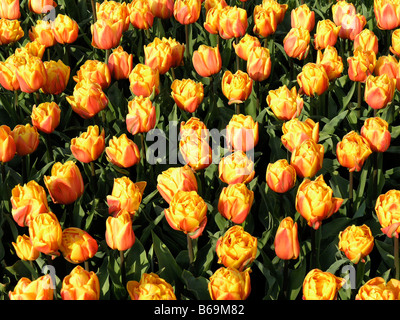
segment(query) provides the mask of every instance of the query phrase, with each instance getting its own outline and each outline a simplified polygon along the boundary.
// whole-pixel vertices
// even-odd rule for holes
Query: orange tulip
[[[306,276],[303,282],[303,300],[336,300],[337,298],[338,292],[344,284],[346,280],[343,278],[338,277],[333,274],[329,272],[324,272],[318,269],[312,269]]]
[[[168,39],[164,37],[161,40],[166,43],[171,47],[172,60],[171,64],[171,68],[173,68],[184,65],[183,64],[183,59],[185,51],[185,45],[180,43],[174,39],[173,40],[170,36]]]
[[[140,152],[138,146],[130,139],[125,135],[127,134],[123,134],[118,137],[114,136],[111,140],[110,138],[108,148],[107,146],[105,150],[109,161],[113,164],[119,167],[126,168],[130,167],[134,165],[140,161]]]
[[[152,27],[154,20],[154,16],[151,11],[149,2],[144,0],[135,0],[127,4],[127,7],[129,12],[129,16],[130,22],[134,28],[142,29],[146,30]]]
[[[46,94],[51,94],[58,95],[64,91],[68,83],[70,75],[70,67],[66,65],[61,60],[55,61],[52,60],[48,61],[44,61],[44,65],[47,75],[45,84],[41,87],[41,91],[42,91]]]
[[[202,1],[200,0],[176,0],[174,3],[174,7],[173,14],[175,18],[179,23],[183,25],[192,24],[196,22],[199,19],[201,11],[201,7]]]
[[[80,68],[75,76],[73,76],[74,81],[78,83],[83,80],[85,80],[99,84],[103,90],[109,87],[111,83],[111,74],[107,64],[103,62],[96,60],[86,60],[84,64]]]
[[[241,150],[245,152],[252,149],[257,145],[259,137],[259,127],[258,122],[255,122],[251,116],[246,116],[242,114],[234,114],[226,127],[226,137],[227,145],[230,147],[231,151],[237,150]]]
[[[85,163],[89,163],[98,159],[103,152],[105,148],[105,132],[103,128],[100,133],[100,128],[97,125],[93,126],[88,126],[87,131],[84,132],[78,137],[71,139],[70,148],[73,155],[78,161]]]
[[[95,22],[91,27],[92,39],[92,46],[99,49],[105,49],[103,50],[111,49],[118,46],[123,32],[124,22],[121,20],[114,22],[108,19],[100,19]]]
[[[154,128],[156,120],[156,110],[149,97],[139,96],[128,102],[128,113],[126,116],[126,122],[127,130],[133,135],[140,133],[147,132]]]
[[[40,58],[34,56],[30,56],[28,60],[26,60],[26,64],[19,65],[16,71],[16,76],[18,80],[21,91],[28,93],[34,92],[38,90],[46,83],[47,79],[47,75],[46,70],[44,64]]]
[[[203,25],[204,25],[204,27],[209,33],[214,34],[218,34],[220,25],[219,24],[219,17],[220,13],[224,7],[220,2],[213,7],[208,10],[207,11],[206,16],[206,20]]]
[[[247,269],[243,271],[228,267],[222,267],[215,271],[212,275],[208,284],[208,290],[210,294],[211,300],[246,300],[251,292],[251,284],[250,275],[251,269]]]
[[[120,2],[111,0],[111,1],[106,0],[100,3],[96,1],[96,14],[98,20],[108,20],[111,24],[118,23],[122,23],[122,33],[128,30],[130,22],[129,14],[129,10],[125,2]]]
[[[84,190],[84,185],[81,173],[77,165],[72,161],[67,161],[63,164],[60,162],[56,162],[52,167],[50,176],[44,176],[44,182],[47,189],[54,203],[67,204],[73,203],[75,201],[83,194]]]
[[[165,42],[164,42],[159,38],[155,36],[154,41],[144,46],[145,62],[146,65],[156,70],[161,74],[165,74],[170,68],[172,64],[172,50],[170,46]]]
[[[11,129],[6,125],[1,125],[0,128],[0,161],[4,163],[11,161],[14,157],[16,152],[16,146],[12,133]]]
[[[55,289],[55,284],[53,284],[50,275],[44,275],[33,281],[25,277],[20,278],[18,282],[14,288],[14,290],[9,292],[9,299],[12,300],[53,300],[53,286]]]
[[[287,159],[281,159],[268,164],[266,172],[266,181],[269,188],[278,193],[284,193],[294,187],[297,177],[296,171],[294,167],[288,163]]]
[[[112,249],[122,251],[126,250],[130,248],[134,245],[135,241],[135,235],[133,230],[132,225],[131,215],[127,212],[123,212],[115,218],[111,216],[107,218],[106,225],[106,230],[105,237],[107,245]]]
[[[28,6],[29,10],[37,14],[47,13],[49,11],[55,8],[58,5],[52,0],[28,0]]]
[[[299,85],[301,90],[307,95],[313,97],[316,95],[321,95],[328,89],[329,83],[329,79],[324,67],[320,65],[313,63],[307,63],[302,69],[302,71],[297,76],[297,81]]]
[[[281,137],[281,141],[285,148],[291,152],[297,147],[304,141],[308,139],[313,139],[317,144],[319,140],[319,123],[315,123],[310,117],[304,121],[300,121],[297,117],[282,124],[282,130],[283,134]]]
[[[373,6],[375,17],[377,24],[378,28],[382,30],[392,30],[396,28],[400,25],[399,8],[399,3],[395,1],[385,0],[374,0],[374,8]]]
[[[371,279],[359,288],[358,292],[354,300],[399,300],[398,288],[399,284],[399,280],[393,278],[387,282],[381,277],[376,277]]]
[[[40,44],[45,45],[46,49],[48,47],[54,46],[56,42],[50,21],[42,20],[38,20],[35,26],[32,26],[30,30],[29,31],[29,37],[31,41],[37,40]]]
[[[212,151],[207,139],[201,137],[197,137],[188,135],[186,136],[181,136],[181,139],[179,143],[179,150],[184,162],[197,171],[207,168],[212,162]]]
[[[254,23],[253,32],[261,37],[267,38],[269,35],[274,34],[277,28],[278,24],[278,20],[274,11],[272,7],[265,8],[261,5],[256,5],[254,9],[253,15]]]
[[[360,14],[355,14],[353,15],[347,14],[343,16],[343,17],[341,25],[341,28],[339,32],[339,38],[354,40],[356,36],[357,35],[361,32],[366,24],[366,17]]]
[[[195,112],[200,104],[202,103],[204,97],[204,93],[203,84],[200,82],[196,82],[191,79],[184,79],[180,80],[176,79],[172,82],[171,87],[172,91],[171,94],[175,102],[180,109],[191,113]]]
[[[20,6],[20,1],[18,0],[4,0],[0,1],[0,18],[11,20],[16,20],[20,18],[21,17]]]
[[[378,58],[374,70],[374,75],[379,76],[385,74],[391,79],[396,79],[396,88],[398,88],[400,84],[400,79],[398,78],[399,68],[399,64],[395,56],[389,55],[383,55]]]
[[[275,253],[279,258],[284,260],[297,259],[299,255],[300,251],[300,247],[298,237],[298,232],[297,221],[295,224],[291,216],[283,219],[280,223],[276,233],[274,241]]]
[[[255,37],[250,35],[251,34],[246,33],[240,40],[238,43],[233,42],[233,44],[232,44],[236,54],[242,59],[246,61],[247,61],[250,54],[253,48],[257,47],[261,47],[261,44],[259,40]]]
[[[75,227],[70,227],[63,230],[62,235],[62,239],[60,247],[60,250],[66,260],[72,263],[77,264],[81,263],[93,257],[96,253],[98,249],[98,245],[95,239],[92,237],[85,231]]]
[[[155,273],[144,273],[141,278],[139,282],[132,280],[127,282],[126,288],[130,296],[131,300],[176,300],[173,287],[165,280],[161,278]]]
[[[8,57],[4,62],[0,60],[0,83],[6,90],[15,91],[20,89],[20,87],[16,73],[17,68],[21,65],[26,64],[26,60],[23,56],[13,54]]]
[[[224,182],[228,184],[245,183],[249,183],[253,179],[255,175],[254,166],[254,162],[242,151],[238,150],[231,154],[222,158],[219,163],[219,168],[218,166],[219,173],[219,177],[223,183]]]
[[[368,29],[364,29],[359,33],[355,36],[353,44],[354,50],[358,47],[360,46],[361,47],[363,51],[370,51],[370,50],[374,51],[377,56],[378,52],[378,38],[373,31],[372,31]]]
[[[227,5],[226,1],[224,0],[206,0],[201,2],[204,2],[204,5],[206,12],[207,15],[208,11],[217,6],[226,7]]]
[[[192,139],[209,139],[209,131],[204,123],[199,119],[195,117],[191,117],[188,121],[182,121],[180,127],[180,139],[186,139],[186,137],[190,137]]]
[[[292,119],[298,117],[302,111],[304,102],[298,93],[296,87],[294,86],[289,90],[287,86],[283,85],[277,89],[269,91],[266,100],[268,105],[271,109],[277,118],[284,121]]]
[[[370,254],[373,248],[374,244],[374,238],[369,227],[365,225],[359,226],[352,225],[348,227],[343,231],[339,232],[339,242],[338,246],[339,250],[343,251],[348,259],[353,263],[356,264],[360,261],[365,262],[364,258]]]
[[[292,9],[291,14],[291,27],[293,28],[297,28],[301,27],[308,30],[310,32],[314,29],[315,23],[315,12],[311,10],[310,9],[306,4],[303,4],[298,7],[294,9]]]
[[[328,19],[324,19],[326,20],[322,20],[318,21],[316,31],[314,35],[314,46],[316,50],[318,50],[325,49],[328,45],[333,46],[336,44],[341,26],[337,26],[334,22]]]
[[[200,45],[193,53],[192,59],[193,65],[196,71],[200,76],[205,77],[209,77],[217,73],[221,70],[222,65],[222,61],[221,56],[219,50],[219,46],[215,47],[211,47],[204,45]]]
[[[218,31],[220,36],[224,39],[238,38],[244,36],[246,32],[248,25],[247,16],[247,12],[245,9],[236,7],[226,6],[219,12],[219,26]]]
[[[328,45],[325,49],[323,53],[320,51],[318,51],[316,64],[322,65],[324,68],[329,79],[329,80],[333,80],[341,76],[344,67],[343,63],[342,58],[338,53],[335,47],[330,46]]]
[[[389,148],[391,140],[391,135],[388,129],[388,123],[381,118],[377,117],[369,118],[365,120],[360,132],[363,137],[369,142],[370,147],[373,152],[385,152]]]
[[[400,191],[395,189],[391,189],[384,194],[379,195],[376,202],[375,207],[375,211],[381,226],[381,231],[385,234],[390,238],[395,237],[397,238],[400,232],[400,208],[399,204],[400,196]]]
[[[278,1],[274,0],[263,0],[262,3],[262,7],[265,9],[271,8],[273,11],[276,18],[278,24],[282,23],[284,19],[286,12],[288,8],[288,4],[280,4]]]
[[[29,124],[23,125],[16,125],[12,131],[12,135],[16,146],[16,151],[18,155],[23,156],[33,153],[37,148],[39,144],[39,133],[35,127],[28,123]]]
[[[307,57],[309,50],[310,39],[310,35],[308,30],[301,27],[299,28],[293,28],[288,32],[283,41],[284,47],[285,52],[289,57],[294,58],[301,60],[305,59]]]
[[[100,296],[100,285],[99,280],[96,274],[92,271],[90,272],[78,265],[70,273],[70,274],[64,277],[62,284],[61,292],[60,292],[62,300],[99,300]]]
[[[16,42],[24,36],[24,32],[20,24],[19,20],[12,20],[0,18],[0,45],[5,45]]]
[[[29,236],[25,235],[21,236],[19,235],[16,240],[16,242],[12,242],[12,244],[18,257],[22,260],[28,261],[32,261],[36,260],[39,256],[40,252],[33,247],[30,239]]]
[[[66,15],[58,14],[54,21],[54,26],[52,30],[54,35],[55,40],[60,44],[71,43],[75,42],[78,36],[79,31],[79,27],[77,22]]]
[[[397,29],[392,32],[392,37],[391,44],[390,48],[389,48],[392,53],[398,57],[399,55],[400,57],[400,29]]]
[[[126,52],[122,47],[123,46],[119,46],[113,50],[108,60],[108,68],[112,77],[116,80],[124,79],[128,79],[131,72],[133,68],[133,55]]]
[[[357,47],[354,51],[353,56],[347,58],[348,66],[348,73],[350,80],[360,82],[365,82],[366,78],[373,73],[376,63],[376,56],[374,51],[362,51],[361,47]]]
[[[134,95],[139,96],[150,97],[153,93],[156,95],[160,92],[159,83],[159,74],[158,70],[152,68],[144,64],[138,63],[133,69],[129,76],[130,88],[131,91]]]
[[[302,178],[306,177],[309,178],[314,177],[316,174],[322,167],[324,156],[324,147],[322,144],[318,144],[312,139],[306,139],[299,145],[294,149],[291,156],[290,163],[295,169],[298,176]]]
[[[348,3],[348,2],[344,0],[340,0],[332,6],[332,10],[333,20],[337,26],[341,26],[342,24],[343,19],[345,15],[355,15],[356,13],[356,8],[353,3]]]
[[[380,109],[385,108],[388,104],[392,102],[396,88],[396,80],[390,78],[387,74],[383,74],[379,76],[370,75],[366,78],[364,94],[364,98],[367,103],[371,108],[376,109]]]
[[[250,52],[248,57],[247,64],[247,72],[252,80],[257,81],[263,81],[267,79],[270,75],[271,71],[271,61],[269,49],[264,47],[254,47]]]
[[[36,40],[32,41],[31,43],[31,41],[27,42],[24,46],[16,49],[15,50],[14,54],[17,55],[24,57],[31,55],[39,57],[41,59],[43,58],[44,52],[46,48],[45,45],[44,45],[40,43]]]
[[[222,92],[227,99],[229,100],[228,104],[237,103],[241,103],[248,99],[252,91],[253,85],[253,81],[246,72],[239,70],[233,74],[230,70],[226,70],[222,78]]]
[[[162,19],[168,19],[172,17],[174,8],[174,0],[149,0],[150,7],[151,11],[155,17]]]

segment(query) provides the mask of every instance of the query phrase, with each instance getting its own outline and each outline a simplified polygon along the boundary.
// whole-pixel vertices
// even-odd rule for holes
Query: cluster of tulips
[[[156,127],[157,115],[154,100],[161,90],[162,77],[171,74],[170,95],[182,113],[192,115],[180,124],[179,150],[185,162],[184,166],[172,166],[157,176],[157,190],[168,207],[162,213],[171,229],[187,234],[189,264],[195,260],[192,241],[205,233],[210,216],[208,204],[199,191],[198,176],[213,163],[209,129],[195,113],[205,98],[204,82],[193,79],[176,79],[174,70],[190,64],[200,78],[209,78],[211,83],[222,69],[220,42],[231,39],[236,57],[236,71],[226,70],[222,75],[220,88],[227,104],[236,106],[235,113],[226,125],[226,143],[229,153],[218,162],[218,178],[224,186],[218,195],[217,210],[229,223],[229,228],[216,240],[215,253],[221,266],[209,277],[207,287],[211,300],[245,300],[251,293],[251,267],[258,254],[258,239],[245,230],[244,226],[257,194],[248,186],[256,176],[255,161],[247,154],[257,148],[261,126],[252,116],[243,114],[241,109],[257,86],[270,77],[274,57],[269,54],[268,41],[285,18],[289,5],[267,0],[254,6],[252,35],[249,31],[248,11],[235,5],[229,5],[223,0],[135,0],[129,3],[112,1],[93,4],[93,19],[91,27],[92,47],[105,53],[105,62],[87,58],[72,77],[74,84],[73,93],[65,98],[69,108],[82,120],[97,119],[110,103],[106,91],[114,81],[127,81],[132,94],[124,120],[127,132],[106,139],[108,133],[97,124],[88,126],[86,131],[71,139],[69,147],[74,160],[53,163],[50,173],[41,180],[15,185],[11,192],[12,217],[18,226],[28,230],[28,234],[19,235],[12,244],[16,254],[21,260],[33,262],[41,255],[48,257],[49,263],[61,255],[76,267],[63,278],[59,294],[63,300],[101,300],[101,286],[96,272],[90,270],[89,260],[99,251],[99,242],[85,230],[75,227],[62,228],[48,201],[48,195],[54,205],[71,205],[85,193],[84,179],[77,163],[89,164],[95,177],[94,163],[105,152],[108,163],[122,169],[132,168],[146,157],[144,135]],[[264,175],[268,188],[278,194],[289,193],[300,179],[295,198],[295,209],[314,232],[342,207],[345,199],[334,196],[334,191],[318,173],[323,167],[325,148],[319,143],[320,125],[310,117],[300,120],[305,108],[305,99],[320,99],[329,90],[329,86],[347,70],[349,80],[357,83],[359,93],[364,85],[364,100],[358,95],[358,106],[364,101],[373,111],[373,117],[367,118],[359,129],[348,132],[336,146],[337,162],[348,170],[351,182],[354,172],[360,172],[368,158],[387,151],[391,143],[389,123],[377,115],[393,101],[396,90],[400,90],[400,65],[396,57],[400,56],[400,28],[392,31],[390,51],[395,55],[379,55],[378,37],[366,27],[367,22],[353,4],[341,0],[332,4],[332,19],[316,20],[315,13],[305,3],[290,11],[291,28],[281,43],[290,63],[306,60],[314,48],[317,52],[316,61],[304,64],[296,77],[298,88],[285,85],[269,90],[265,99],[267,107],[281,124],[281,142],[289,157],[269,163]],[[59,14],[51,21],[39,16],[55,9],[58,4],[47,0],[29,0],[28,10],[42,18],[29,31],[29,41],[0,63],[0,83],[4,90],[14,92],[16,109],[20,92],[58,96],[66,90],[72,69],[60,60],[51,61],[51,47],[57,44],[69,45],[79,38],[79,24],[67,15]],[[104,238],[109,248],[120,252],[121,273],[124,278],[124,252],[135,245],[133,220],[138,215],[148,181],[133,182],[127,174],[114,179],[111,194],[104,199],[108,207]],[[16,125],[13,129],[3,123],[0,127],[0,160],[3,167],[17,155],[23,157],[37,151],[41,135],[50,136],[60,124],[63,109],[53,101],[38,103],[32,107],[29,123]],[[134,56],[120,45],[124,34],[131,28],[142,30],[149,40],[155,19],[173,19],[185,26],[186,44],[169,37],[154,37],[144,48],[144,60],[134,65]],[[338,249],[354,264],[363,264],[374,247],[374,235],[366,224],[349,226],[339,233]],[[383,233],[394,240],[395,257],[398,261],[398,237],[400,230],[400,190],[393,190],[376,196],[375,212]],[[306,300],[335,300],[346,279],[313,267],[303,280],[302,298]],[[152,272],[142,274],[140,279],[122,282],[131,299],[177,299],[173,286],[157,274]],[[297,220],[285,214],[276,231],[273,247],[277,258],[286,261],[299,259],[301,251]],[[21,278],[8,294],[9,299],[50,300],[58,296],[49,274],[33,279]],[[15,44],[25,36],[18,20],[21,16],[19,0],[0,0],[0,45]],[[396,277],[387,281],[379,276],[362,283],[355,298],[363,300],[373,299],[400,300],[400,267],[395,260]],[[379,30],[391,30],[400,26],[397,1],[374,0],[374,14]],[[197,23],[205,9],[204,30],[217,37],[217,46],[200,45],[189,55],[188,26]],[[340,38],[354,48],[345,63],[335,46]],[[132,137],[140,135],[142,143],[139,147]],[[349,187],[349,202],[353,191],[352,183]],[[246,62],[245,71],[239,67],[242,61]]]

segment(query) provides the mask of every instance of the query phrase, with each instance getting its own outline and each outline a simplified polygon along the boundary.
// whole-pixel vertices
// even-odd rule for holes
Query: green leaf
[[[186,286],[186,289],[192,293],[198,301],[199,300],[209,300],[211,299],[209,294],[208,287],[208,281],[206,278],[199,276],[201,277],[194,277],[192,273],[187,270],[184,270],[182,274],[182,278]]]
[[[134,245],[128,250],[127,250],[125,259],[126,267],[126,275],[127,281],[132,280],[140,281],[141,276],[146,273],[149,268],[150,264],[148,260],[146,251],[143,246],[141,242],[136,238]]]

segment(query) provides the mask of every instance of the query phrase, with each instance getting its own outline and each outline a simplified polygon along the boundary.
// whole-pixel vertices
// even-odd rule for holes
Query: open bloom
[[[319,123],[315,123],[311,118],[301,121],[297,118],[295,118],[290,120],[283,123],[282,128],[283,135],[281,137],[281,141],[285,148],[291,152],[304,141],[308,139],[313,139],[317,144],[319,140]]]
[[[301,90],[308,96],[314,97],[316,95],[320,95],[324,93],[328,89],[329,83],[329,79],[324,67],[321,65],[314,63],[307,63],[302,69],[302,70],[297,76],[297,82],[299,85]]]
[[[270,75],[271,71],[271,61],[269,49],[264,47],[258,47],[256,46],[251,49],[248,56],[246,69],[248,74],[252,80],[257,81],[263,81],[267,79]]]
[[[108,60],[108,68],[112,77],[117,80],[124,79],[128,79],[131,72],[133,68],[133,55],[126,52],[122,47],[123,46],[119,46],[114,49],[110,56]]]
[[[301,27],[308,30],[310,32],[314,29],[315,23],[315,12],[311,10],[310,9],[307,5],[308,4],[303,4],[298,7],[292,10],[291,13],[291,27],[293,28],[297,28]]]
[[[29,37],[31,41],[35,40],[46,47],[46,48],[49,47],[53,46],[56,42],[52,29],[52,25],[51,25],[50,21],[42,20],[38,20],[35,25],[30,28],[29,33]]]
[[[285,84],[277,89],[273,90],[269,90],[266,100],[268,105],[271,109],[276,117],[281,120],[286,121],[295,118],[299,116],[303,108],[304,101],[298,93],[295,85],[290,90]]]
[[[300,247],[298,237],[298,232],[297,221],[295,224],[291,217],[285,217],[280,223],[274,239],[274,246],[276,255],[281,259],[285,260],[296,259],[298,258],[300,251]]]
[[[130,21],[129,16],[129,11],[125,2],[111,1],[106,0],[100,3],[98,1],[96,4],[96,14],[98,20],[107,20],[113,24],[117,22],[122,24],[122,31],[124,32],[128,30]]]
[[[139,96],[150,97],[153,93],[156,95],[159,93],[160,89],[159,87],[160,85],[159,71],[148,66],[144,64],[138,63],[133,69],[129,76],[130,88],[131,91],[134,95]]]
[[[376,202],[375,207],[375,211],[382,228],[380,230],[390,238],[394,236],[394,237],[398,237],[400,230],[400,191],[395,189],[391,189],[384,194],[379,195]]]
[[[44,61],[44,65],[46,72],[47,76],[45,84],[41,87],[41,91],[42,91],[46,94],[51,94],[58,95],[64,91],[68,83],[70,76],[70,67],[66,65],[61,60],[55,61],[51,60],[49,61]]]
[[[16,242],[12,242],[12,244],[18,257],[22,260],[28,261],[32,261],[36,260],[39,256],[40,252],[33,247],[30,239],[29,236],[25,235],[19,235],[16,240]]]
[[[389,148],[391,141],[391,135],[388,129],[389,125],[385,120],[379,117],[372,117],[365,120],[360,132],[363,137],[369,142],[370,147],[373,152],[385,152]]]
[[[106,223],[106,231],[105,236],[106,242],[109,247],[114,250],[124,251],[130,248],[134,245],[136,238],[133,230],[132,225],[131,215],[127,212],[122,212],[121,214],[115,217],[111,216],[107,218]]]
[[[126,287],[129,294],[131,300],[176,300],[173,287],[164,279],[159,277],[156,273],[144,273],[139,281],[128,281]]]
[[[254,167],[254,163],[243,151],[239,150],[231,154],[222,158],[219,163],[218,169],[219,171],[219,178],[224,182],[228,184],[245,183],[249,183],[253,179],[255,175]]]
[[[358,292],[354,300],[399,300],[399,291],[398,289],[400,284],[399,280],[394,278],[390,279],[387,283],[382,277],[376,277],[369,280],[359,288]]]
[[[233,74],[230,70],[226,70],[222,78],[222,91],[225,97],[229,100],[228,104],[237,103],[241,103],[245,101],[251,95],[253,85],[253,81],[246,72],[239,70]]]
[[[353,56],[347,58],[348,66],[348,73],[350,80],[360,82],[365,82],[368,76],[372,74],[374,70],[376,63],[376,56],[374,51],[364,51],[359,45],[354,51]]]
[[[6,125],[1,125],[0,128],[0,161],[4,163],[12,160],[14,157],[16,153],[16,146],[12,133],[11,129]]]
[[[105,150],[108,158],[110,162],[119,167],[126,168],[130,167],[134,165],[140,161],[140,152],[138,147],[132,140],[128,138],[126,134],[123,134],[118,137],[114,136],[109,140],[109,144]]]
[[[295,168],[291,165],[290,165],[286,159],[281,159],[268,164],[266,172],[266,181],[269,188],[278,193],[284,193],[294,187],[296,180],[297,176]]]
[[[369,227],[365,224],[361,226],[357,226],[353,225],[348,227],[343,231],[339,232],[339,241],[338,248],[345,253],[346,257],[356,265],[360,260],[364,263],[364,258],[369,255],[373,248],[374,244],[374,238]]]
[[[147,132],[154,128],[156,121],[156,110],[149,97],[137,96],[128,102],[128,113],[126,116],[126,122],[127,130],[133,135],[140,133]]]
[[[364,98],[367,103],[371,108],[376,109],[381,109],[387,106],[393,99],[396,88],[396,80],[391,78],[385,73],[383,75],[377,76],[370,75],[366,78],[364,94]]]
[[[343,278],[338,277],[333,274],[329,272],[324,272],[318,269],[312,269],[306,276],[303,282],[303,300],[336,300],[338,293],[339,289],[343,286],[346,280]]]
[[[224,39],[228,39],[241,37],[245,35],[248,25],[247,16],[247,12],[245,9],[236,7],[226,6],[219,12],[219,29],[218,27],[219,35]]]
[[[184,79],[180,80],[176,78],[172,83],[171,87],[172,91],[171,94],[175,102],[179,108],[183,110],[191,113],[195,112],[203,100],[204,96],[204,91],[202,82],[197,82],[191,79]]]
[[[81,263],[93,257],[96,253],[98,249],[98,245],[96,240],[92,237],[85,231],[81,229],[74,227],[70,227],[63,230],[62,235],[62,239],[60,247],[60,250],[66,260],[72,263],[77,264]]]
[[[324,147],[322,144],[318,144],[312,139],[305,140],[293,150],[290,161],[290,164],[295,168],[297,175],[302,178],[306,177],[309,178],[314,177],[316,174],[322,167],[324,156]]]
[[[78,37],[79,29],[79,27],[77,22],[66,15],[58,14],[54,21],[54,26],[52,30],[54,35],[55,40],[60,44],[71,43],[75,42]]]
[[[251,292],[251,284],[250,277],[251,269],[249,268],[243,271],[240,271],[234,268],[228,267],[222,267],[215,271],[212,275],[208,284],[208,289],[212,300],[246,300]]]
[[[80,161],[85,163],[89,163],[99,158],[99,156],[103,153],[105,146],[105,132],[103,128],[100,133],[100,128],[96,125],[94,126],[88,126],[87,131],[84,132],[78,137],[71,139],[70,149],[75,158]]]
[[[75,82],[79,83],[80,81],[85,80],[99,84],[103,90],[109,87],[111,83],[111,74],[107,64],[101,61],[88,59],[84,63],[79,69],[76,74],[73,78]]]
[[[250,115],[246,116],[242,114],[234,114],[226,127],[226,139],[228,147],[233,151],[236,150],[241,150],[245,152],[252,149],[257,145],[259,137],[259,127],[258,122],[254,121]]]
[[[0,61],[0,83],[3,88],[7,90],[13,91],[21,89],[20,87],[16,73],[17,68],[21,65],[26,63],[26,59],[20,55],[12,54],[4,61]]]
[[[21,156],[25,156],[25,155],[33,153],[37,148],[39,144],[39,134],[37,128],[28,123],[25,125],[16,125],[12,131],[12,135],[16,146],[16,153]]]
[[[13,291],[9,291],[9,300],[53,300],[55,284],[52,283],[51,275],[47,274],[38,278],[35,280],[31,280],[25,277],[20,278]]]
[[[6,45],[12,43],[13,43],[19,40],[24,36],[24,32],[20,24],[19,20],[12,20],[0,18],[0,45]]]
[[[178,0],[174,2],[174,7],[173,14],[175,18],[179,23],[184,25],[191,24],[195,23],[199,18],[200,17],[202,1],[200,0]]]
[[[193,53],[192,59],[193,65],[196,71],[200,76],[204,77],[208,77],[217,73],[221,70],[222,65],[222,61],[221,56],[219,50],[219,46],[213,47],[207,46],[202,44]]]
[[[170,68],[172,64],[172,50],[170,45],[159,38],[155,36],[154,41],[144,46],[145,64],[150,67],[157,70],[161,74],[165,74]]]
[[[318,50],[325,49],[328,45],[333,46],[336,44],[341,26],[337,26],[334,22],[328,19],[324,19],[326,20],[322,20],[318,21],[316,31],[314,35],[314,46],[316,50]]]
[[[302,27],[296,28],[291,28],[289,32],[286,35],[283,41],[284,49],[286,53],[289,57],[294,58],[301,60],[305,59],[308,54],[310,46],[310,34],[308,30]]]
[[[100,296],[100,285],[99,280],[96,274],[92,271],[90,272],[78,265],[68,275],[64,277],[62,284],[61,293],[62,300],[99,300]]]
[[[127,4],[129,15],[130,22],[134,28],[147,30],[153,26],[154,19],[154,15],[151,11],[149,1],[145,0],[135,0]]]

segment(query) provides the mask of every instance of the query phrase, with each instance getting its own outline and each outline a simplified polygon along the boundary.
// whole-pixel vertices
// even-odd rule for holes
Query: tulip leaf
[[[199,300],[210,300],[210,295],[208,289],[208,281],[206,278],[202,277],[194,277],[192,273],[188,270],[184,270],[182,274],[182,278],[186,286],[186,289],[192,293],[198,301]]]
[[[128,281],[133,280],[140,281],[141,276],[149,269],[150,264],[148,260],[146,251],[140,241],[136,238],[134,245],[126,251],[126,277]]]

